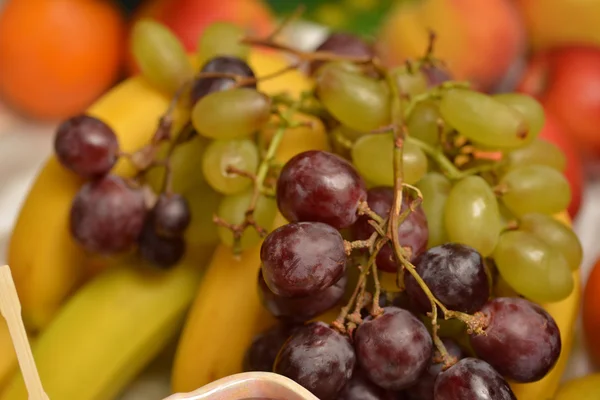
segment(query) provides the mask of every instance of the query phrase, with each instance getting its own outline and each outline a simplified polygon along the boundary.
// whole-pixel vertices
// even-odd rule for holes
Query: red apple
[[[517,89],[535,97],[544,105],[545,109],[557,119],[567,134],[573,138],[584,153],[600,158],[600,48],[581,46],[568,46],[554,49],[536,54],[532,58]]]
[[[557,120],[550,112],[546,111],[546,122],[540,134],[540,138],[552,143],[559,147],[565,155],[566,159],[566,167],[564,173],[569,183],[571,191],[571,201],[568,208],[568,212],[572,219],[576,217],[581,205],[582,196],[584,181],[584,176],[582,159],[579,151],[577,147],[570,138],[566,135],[566,131],[562,128]]]

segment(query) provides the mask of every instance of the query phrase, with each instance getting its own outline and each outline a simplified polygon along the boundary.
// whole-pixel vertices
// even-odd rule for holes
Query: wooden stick
[[[47,395],[44,390],[35,363],[22,318],[21,313],[21,306],[9,266],[5,265],[0,267],[0,311],[6,320],[16,353],[29,396],[29,400],[49,400]]]

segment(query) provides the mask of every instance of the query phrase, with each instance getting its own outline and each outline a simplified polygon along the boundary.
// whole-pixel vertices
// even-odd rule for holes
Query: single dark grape
[[[169,195],[163,194],[159,197],[153,209],[154,227],[157,233],[163,236],[177,236],[183,234],[191,222],[191,218],[190,209],[187,200],[182,196],[178,194],[173,194]]]
[[[299,154],[290,159],[283,168],[277,181],[277,201],[280,212],[289,222],[310,221],[327,223],[337,229],[342,229],[351,226],[357,220],[359,203],[367,199],[367,195],[364,181],[349,162],[334,154],[323,151],[310,150]]]
[[[421,66],[421,70],[427,78],[428,83],[429,87],[433,87],[445,82],[453,79],[452,74],[446,69],[439,66],[433,66],[428,64]]]
[[[83,185],[73,200],[70,212],[70,231],[77,242],[87,250],[94,253],[110,254],[123,252],[131,248],[135,243],[141,232],[146,214],[147,214],[143,195],[141,191],[130,187],[120,177],[108,175],[96,181],[89,182]]]
[[[258,281],[259,289],[259,294],[262,303],[267,310],[277,318],[290,323],[301,323],[309,320],[334,307],[340,300],[343,296],[346,288],[347,278],[345,274],[334,284],[323,290],[305,297],[285,297],[274,294],[268,287],[265,282],[261,273],[259,273]]]
[[[349,33],[341,32],[334,32],[327,36],[327,37],[314,51],[325,51],[340,55],[370,58],[374,56],[374,51],[373,46],[357,36]],[[325,63],[322,61],[312,61],[309,66],[309,74],[314,74],[319,67]]]
[[[292,379],[312,393],[321,400],[335,400],[341,391],[351,378],[356,362],[355,354],[349,339],[322,322],[314,322],[297,329],[281,349],[274,364],[274,372]]]
[[[439,362],[440,353],[436,350],[429,366],[419,378],[416,384],[405,390],[407,396],[409,400],[434,400],[434,386],[436,378],[442,371],[443,367],[443,363]],[[464,354],[461,348],[451,339],[443,338],[442,341],[449,355],[456,358],[457,361],[463,358]]]
[[[368,317],[357,329],[354,337],[358,363],[370,380],[381,387],[390,390],[401,390],[415,384],[430,363],[432,355],[432,339],[423,323],[407,310],[394,307],[385,307],[383,315],[376,318]]]
[[[244,372],[255,371],[272,372],[274,363],[278,353],[285,342],[288,339],[295,329],[292,325],[278,324],[263,332],[255,338],[245,354],[243,365]]]
[[[434,387],[434,400],[517,400],[512,390],[504,378],[486,362],[482,360],[468,357],[463,359],[445,371],[439,374]]]
[[[471,344],[477,356],[490,364],[501,374],[507,378],[522,383],[527,383],[540,380],[554,367],[560,355],[562,345],[560,331],[551,315],[540,306],[526,299],[502,297],[490,300],[481,310],[488,319],[488,324],[485,335],[471,335]]]
[[[302,297],[312,295],[326,289],[339,280],[344,273],[347,259],[342,236],[337,230],[326,224],[318,222],[298,222],[288,224],[273,230],[265,239],[261,247],[260,255],[262,263],[262,271],[265,282],[271,291],[279,296],[290,297]]]
[[[466,245],[455,243],[448,243],[431,248],[419,256],[414,263],[417,272],[431,290],[433,295],[449,309],[469,313],[473,313],[481,309],[490,296],[490,285],[481,255],[474,249]],[[406,290],[412,306],[421,313],[431,312],[431,303],[415,279],[410,273],[406,273],[405,280]]]
[[[138,244],[141,257],[155,266],[163,268],[168,268],[178,263],[184,256],[186,249],[186,244],[184,239],[180,236],[173,236],[167,237],[159,235],[155,229],[155,223],[151,217],[145,224],[141,234],[138,240]]]
[[[117,138],[113,130],[104,122],[94,117],[87,115],[78,115],[67,120],[60,124],[57,130],[54,143],[54,149],[58,160],[66,168],[85,178],[96,178],[105,175],[112,169],[118,158],[119,146]]]
[[[201,70],[201,73],[223,73],[234,74],[241,77],[250,78],[254,78],[255,74],[249,65],[242,59],[232,56],[218,56],[205,63]],[[235,79],[222,77],[204,77],[196,80],[193,85],[191,91],[191,99],[193,104],[201,98],[211,93],[226,90],[231,88],[236,84]],[[242,86],[256,89],[256,83],[254,82]]]
[[[399,243],[404,247],[409,248],[412,260],[426,250],[429,232],[428,228],[427,219],[424,212],[420,206],[415,211],[410,213],[407,217],[400,225],[398,229]],[[393,188],[380,186],[369,189],[367,193],[367,201],[369,208],[382,218],[387,218],[393,205],[394,193]],[[391,244],[386,244],[379,252],[376,259],[377,266],[380,270],[393,273],[397,272],[398,264]],[[359,217],[355,224],[352,227],[353,236],[358,240],[365,240],[369,238],[375,230],[369,223],[370,218],[365,215]],[[410,207],[410,203],[412,199],[407,196],[403,196],[403,202],[401,208],[401,212],[405,211]]]
[[[351,379],[342,391],[337,400],[398,400],[398,394],[394,392],[383,389],[371,382],[365,375],[360,368],[356,368]]]

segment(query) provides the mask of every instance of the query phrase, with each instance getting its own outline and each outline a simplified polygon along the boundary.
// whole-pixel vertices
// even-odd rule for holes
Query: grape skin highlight
[[[299,222],[285,225],[276,229],[269,234],[262,244],[260,254],[263,276],[267,285],[272,292],[280,296],[289,297],[300,297],[312,295],[327,288],[339,280],[345,271],[347,257],[345,252],[344,241],[339,232],[329,225],[318,222]]]

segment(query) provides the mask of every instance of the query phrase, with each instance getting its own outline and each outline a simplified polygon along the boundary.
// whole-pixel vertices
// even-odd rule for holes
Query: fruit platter
[[[582,289],[579,273],[584,251],[567,212],[572,197],[570,184],[563,172],[567,159],[560,147],[539,138],[547,116],[536,98],[517,92],[489,94],[454,76],[436,52],[436,35],[431,32],[420,56],[390,65],[382,61],[372,43],[348,33],[333,32],[313,48],[300,50],[282,39],[286,27],[300,14],[295,12],[265,35],[250,34],[234,23],[212,22],[199,37],[193,53],[163,24],[147,17],[133,25],[130,48],[138,73],[115,86],[83,112],[61,120],[53,135],[53,153],[38,173],[18,214],[6,253],[36,371],[48,399],[113,400],[152,363],[168,364],[171,399],[297,400],[554,400],[571,352]],[[28,399],[28,372],[13,353],[10,331],[0,327],[0,400]]]

